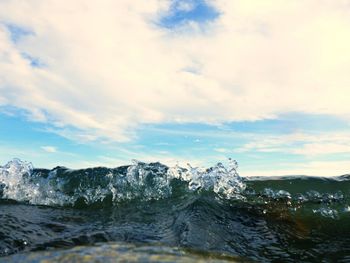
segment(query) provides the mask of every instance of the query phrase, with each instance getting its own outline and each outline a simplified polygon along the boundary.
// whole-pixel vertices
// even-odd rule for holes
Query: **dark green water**
[[[117,257],[125,261],[184,262],[206,261],[307,262],[350,262],[350,179],[346,176],[329,179],[313,177],[241,178],[237,173],[234,161],[225,167],[221,164],[208,169],[167,167],[159,163],[148,164],[137,162],[131,165],[112,169],[99,168],[75,170],[59,167],[50,170],[33,168],[29,163],[14,160],[0,168],[0,262],[37,262],[46,260],[66,262],[73,258],[77,262],[93,261],[98,262],[113,262]]]

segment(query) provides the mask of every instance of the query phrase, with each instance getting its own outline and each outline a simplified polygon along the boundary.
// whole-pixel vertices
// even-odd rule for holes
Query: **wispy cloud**
[[[57,151],[56,147],[50,146],[41,146],[41,149],[45,151],[45,152],[52,153],[56,153]]]
[[[192,11],[195,7],[196,6],[195,1],[179,1],[177,5],[177,8],[178,10],[187,12]]]
[[[333,176],[338,176],[343,175],[349,173],[350,161],[338,160],[340,161],[315,161],[295,163],[293,167],[278,168],[272,167],[266,169],[254,170],[249,168],[244,170],[241,174],[243,176],[273,176],[280,175],[278,176],[291,175],[297,175],[320,176],[326,176],[324,177]]]
[[[239,153],[250,152],[270,152],[279,153],[298,154],[307,156],[322,155],[342,153],[350,153],[350,136],[348,132],[321,132],[317,133],[297,133],[278,135],[256,135],[254,139],[252,139],[241,147],[234,150],[233,152]]]

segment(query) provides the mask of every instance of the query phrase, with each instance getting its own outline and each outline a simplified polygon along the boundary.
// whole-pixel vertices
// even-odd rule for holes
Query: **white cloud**
[[[329,154],[350,153],[350,140],[348,140],[344,142],[333,142],[313,143],[307,143],[302,147],[300,149],[296,149],[291,152],[293,153],[305,155],[311,156],[318,155]]]
[[[350,116],[350,96],[345,95],[349,93],[350,81],[348,70],[350,66],[350,9],[348,1],[313,0],[299,1],[250,1],[210,0],[222,16],[206,25],[206,30],[194,31],[193,23],[189,25],[191,34],[184,31],[173,33],[159,27],[154,22],[169,9],[170,1],[151,0],[145,1],[87,1],[79,0],[68,3],[54,0],[40,1],[9,0],[0,2],[0,105],[10,105],[26,110],[31,120],[52,123],[56,132],[76,140],[90,140],[101,139],[117,141],[125,141],[135,136],[135,129],[142,123],[179,122],[194,122],[217,123],[238,120],[254,120],[274,117],[285,112],[325,113],[340,116]],[[22,38],[16,44],[12,43],[4,23],[23,26],[35,33]],[[33,68],[23,56],[23,52],[41,60],[46,68]],[[195,73],[184,70],[196,67]]]
[[[41,146],[41,149],[45,151],[45,152],[52,153],[56,153],[57,151],[56,147],[50,146]]]
[[[294,164],[294,168],[289,166],[289,168],[280,169],[273,167],[273,169],[269,169],[253,170],[245,169],[239,173],[244,177],[254,176],[273,176],[296,175],[321,176],[327,177],[344,175],[349,173],[350,161],[313,161],[311,162],[298,163]]]
[[[232,154],[232,150],[230,151],[229,149],[223,148],[214,148],[213,150],[220,153],[230,153],[231,152]]]
[[[323,132],[321,133],[296,133],[281,135],[253,135],[249,141],[240,148],[235,149],[234,152],[238,153],[251,152],[273,152],[275,153],[282,152],[290,154],[295,154],[304,155],[308,157],[314,157],[317,155],[338,154],[345,153],[350,153],[350,137],[349,133],[341,132]]]
[[[196,7],[195,3],[187,0],[188,1],[179,1],[176,7],[176,9],[180,10],[181,11],[187,12],[191,11]]]

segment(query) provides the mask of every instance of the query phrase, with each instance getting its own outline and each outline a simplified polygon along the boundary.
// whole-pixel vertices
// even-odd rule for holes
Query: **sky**
[[[238,160],[240,174],[244,176],[277,175],[308,175],[331,176],[350,173],[350,34],[350,0],[186,0],[117,0],[79,0],[67,2],[55,0],[2,0],[0,4],[0,165],[14,158],[30,161],[37,167],[51,168],[58,165],[76,168],[99,166],[113,167],[130,163],[131,159],[149,162],[158,161],[171,166],[176,164],[208,167],[231,158]]]

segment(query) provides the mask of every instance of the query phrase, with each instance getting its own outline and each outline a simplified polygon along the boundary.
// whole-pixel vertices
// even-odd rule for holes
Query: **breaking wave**
[[[242,198],[241,194],[245,187],[243,180],[236,171],[237,163],[231,159],[226,167],[221,163],[208,169],[194,168],[189,165],[186,169],[178,166],[170,168],[160,163],[145,163],[134,160],[132,165],[115,168],[108,168],[102,167],[74,170],[63,167],[57,167],[51,170],[43,169],[34,169],[33,164],[15,159],[0,167],[0,198],[9,199],[36,205],[62,206],[89,205],[100,203],[117,203],[129,200],[137,199],[145,201],[167,198],[171,196],[177,180],[177,185],[182,184],[183,189],[194,192],[207,191],[212,191],[221,197],[227,199]]]
[[[168,167],[160,163],[148,163],[133,161],[131,165],[114,168],[100,167],[74,170],[63,167],[57,167],[53,169],[37,169],[30,163],[15,159],[0,167],[0,256],[6,256],[20,252],[74,247],[82,245],[97,246],[102,242],[125,242],[133,244],[144,244],[177,247],[210,253],[216,253],[234,256],[237,261],[246,259],[261,262],[347,262],[350,258],[350,175],[331,178],[299,176],[285,177],[258,177],[242,178],[237,171],[237,162],[232,159],[209,168],[187,167]],[[11,262],[23,256],[5,257],[3,262]],[[62,252],[58,251],[47,255],[59,256]],[[87,247],[84,253],[88,253],[96,248]]]

